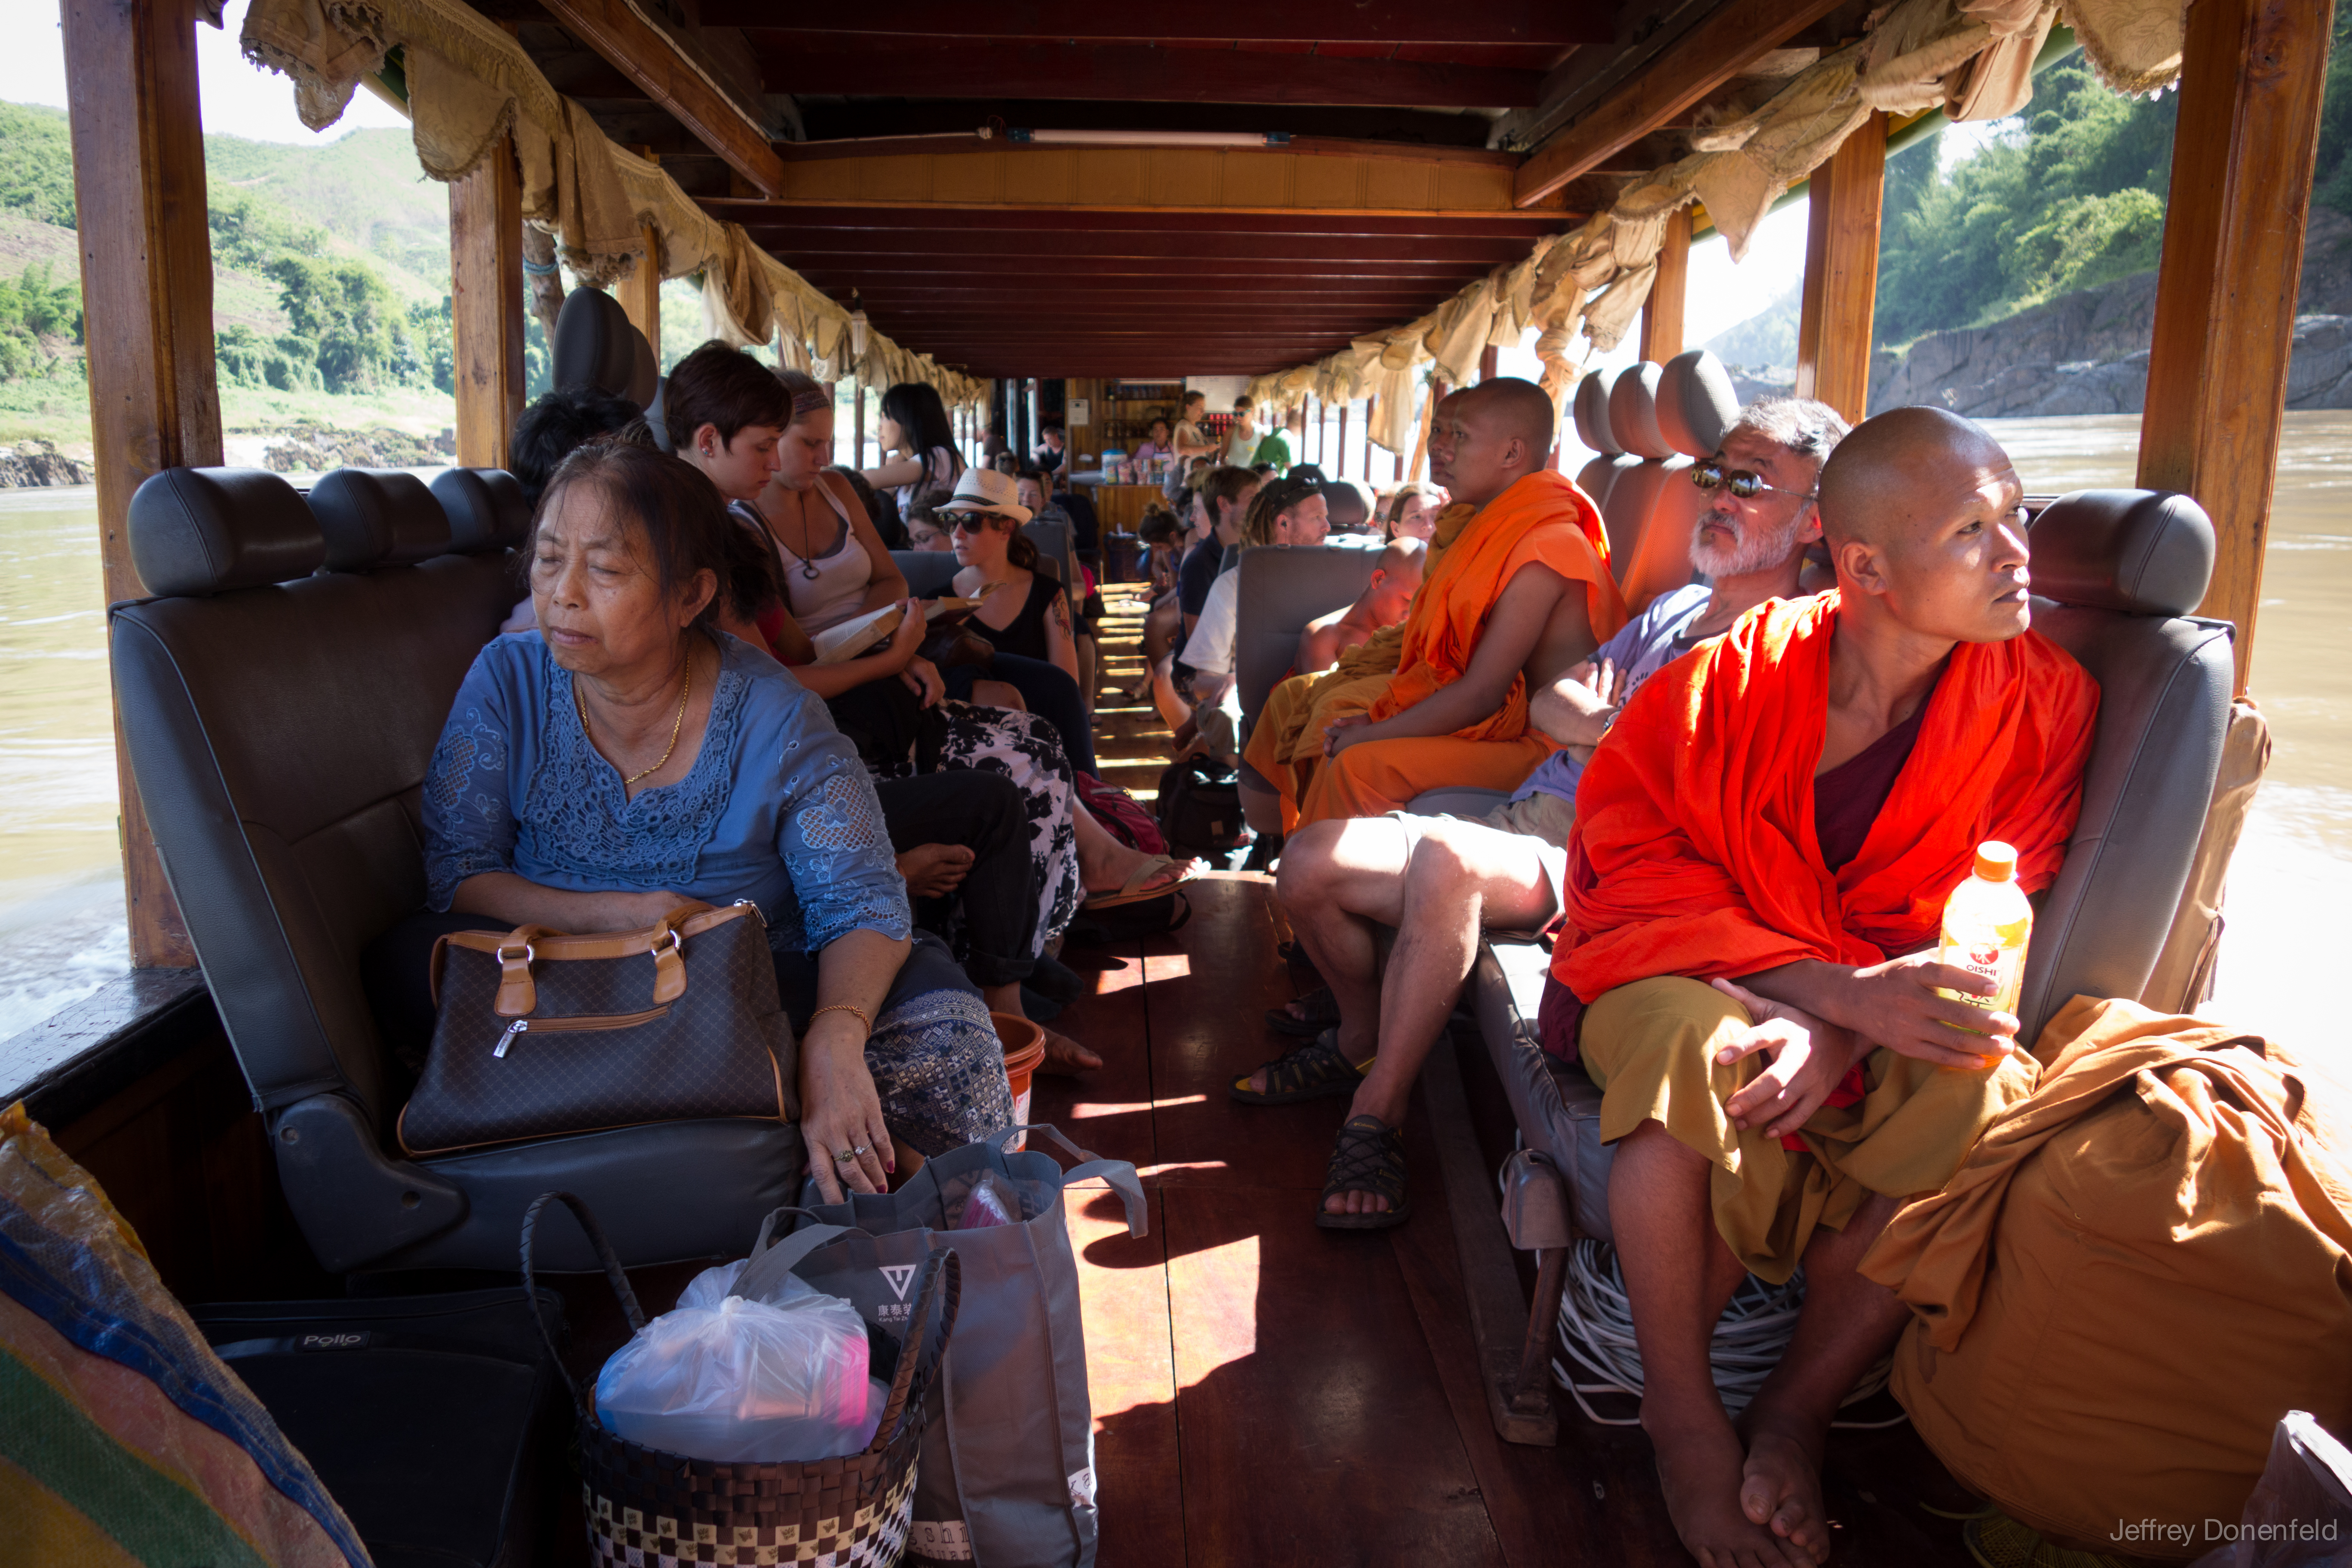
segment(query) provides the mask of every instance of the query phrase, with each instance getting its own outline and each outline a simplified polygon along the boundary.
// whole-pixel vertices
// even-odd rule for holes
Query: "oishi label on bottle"
[[[1946,904],[1941,934],[1941,963],[1991,979],[1997,988],[1990,997],[1942,990],[1943,996],[1989,1010],[2015,1015],[2021,995],[2022,968],[2031,933],[2033,910],[2015,881],[2017,854],[2012,846],[1988,840],[1978,847],[1973,874],[1956,888]],[[1998,1054],[1983,1057],[1979,1067],[1988,1070],[2000,1059]]]

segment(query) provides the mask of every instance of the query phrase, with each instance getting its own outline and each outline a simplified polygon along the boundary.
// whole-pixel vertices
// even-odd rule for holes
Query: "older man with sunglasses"
[[[1278,890],[1286,912],[1330,987],[1275,1017],[1277,1027],[1316,1037],[1231,1086],[1234,1098],[1254,1104],[1349,1094],[1353,1103],[1335,1152],[1317,1222],[1328,1228],[1381,1228],[1406,1217],[1400,1123],[1413,1083],[1474,963],[1481,928],[1539,930],[1560,913],[1567,844],[1580,773],[1625,700],[1653,674],[1765,600],[1795,596],[1807,549],[1822,534],[1812,490],[1822,462],[1848,427],[1833,409],[1815,402],[1774,398],[1750,405],[1727,434],[1717,456],[1690,471],[1709,500],[1688,542],[1690,563],[1712,580],[1665,595],[1530,702],[1533,723],[1560,746],[1511,797],[1486,790],[1445,791],[1448,813],[1329,820],[1300,827],[1285,847]],[[1400,931],[1384,982],[1373,963],[1377,926]]]

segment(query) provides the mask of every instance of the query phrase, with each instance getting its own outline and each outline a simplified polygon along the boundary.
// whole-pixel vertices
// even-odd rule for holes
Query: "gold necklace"
[[[624,779],[625,788],[663,767],[670,760],[679,739],[691,689],[692,652],[689,648],[686,662],[686,674],[678,710],[668,745],[660,758],[651,766]],[[575,677],[574,685],[575,706],[584,735],[593,742],[580,682]]]

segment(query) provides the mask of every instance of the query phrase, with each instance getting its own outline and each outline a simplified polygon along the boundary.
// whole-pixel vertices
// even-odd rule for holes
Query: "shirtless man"
[[[1991,982],[1936,960],[1939,906],[1988,838],[2014,847],[2019,885],[2031,893],[2056,878],[2075,819],[2099,694],[2065,652],[2032,631],[2021,486],[2006,455],[1981,429],[1943,410],[1913,406],[1869,419],[1841,444],[1822,472],[1819,506],[1838,586],[1816,598],[1769,603],[1642,689],[1586,766],[1570,850],[1567,921],[1541,1010],[1545,1048],[1577,1055],[1604,1093],[1600,1132],[1617,1145],[1607,1198],[1645,1377],[1642,1423],[1655,1445],[1667,1504],[1685,1545],[1712,1568],[1813,1568],[1831,1550],[1819,1471],[1829,1424],[1842,1398],[1902,1330],[1907,1309],[1855,1267],[1905,1196],[1940,1188],[1992,1117],[2031,1092],[2036,1078],[2012,1016],[1939,995],[1990,996]],[[1735,1425],[1710,1378],[1711,1331],[1745,1273],[1784,1281],[1802,1260],[1807,1297],[1787,1353]]]
[[[1622,705],[1647,679],[1767,599],[1795,596],[1808,546],[1821,535],[1813,492],[1822,461],[1847,427],[1833,409],[1817,403],[1771,397],[1744,410],[1711,461],[1695,469],[1711,498],[1695,524],[1686,559],[1713,580],[1664,595],[1532,701],[1532,721],[1560,746],[1513,795],[1462,790],[1436,814],[1329,820],[1302,827],[1284,847],[1278,894],[1294,928],[1315,952],[1330,986],[1273,1016],[1278,1028],[1317,1037],[1236,1086],[1236,1099],[1264,1099],[1277,1080],[1296,1098],[1352,1095],[1349,1118],[1387,1130],[1400,1128],[1412,1087],[1475,960],[1481,928],[1538,931],[1557,916],[1580,773]],[[1336,1163],[1318,1222],[1332,1228],[1382,1228],[1403,1219],[1403,1169],[1340,1172]],[[1399,931],[1384,975],[1374,966],[1378,927]]]
[[[1622,596],[1594,545],[1603,536],[1597,509],[1567,479],[1545,468],[1557,424],[1550,399],[1534,383],[1497,377],[1450,397],[1433,421],[1432,473],[1460,506],[1476,509],[1465,525],[1433,541],[1444,553],[1427,577],[1406,624],[1397,672],[1364,709],[1335,715],[1322,724],[1324,760],[1297,797],[1298,820],[1376,815],[1405,807],[1421,792],[1444,785],[1514,789],[1553,747],[1528,726],[1528,699],[1582,659],[1626,620]]]
[[[1349,605],[1311,621],[1300,635],[1293,668],[1298,674],[1329,669],[1343,651],[1360,645],[1382,628],[1402,622],[1423,579],[1425,548],[1420,540],[1407,538],[1390,543],[1382,552],[1364,592]]]

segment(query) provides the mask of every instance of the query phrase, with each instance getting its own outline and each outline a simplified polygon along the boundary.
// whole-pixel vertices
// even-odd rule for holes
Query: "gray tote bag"
[[[1123,1200],[1131,1237],[1147,1234],[1144,1192],[1130,1163],[1097,1159],[1046,1125],[1013,1128],[932,1160],[899,1191],[818,1205],[812,1186],[803,1194],[808,1206],[771,1215],[734,1292],[755,1299],[788,1272],[854,1302],[871,1322],[894,1323],[913,1311],[913,1285],[933,1242],[953,1248],[961,1267],[961,1296],[954,1339],[930,1397],[906,1562],[917,1568],[1092,1568],[1098,1541],[1092,1426],[1077,1275],[1063,1204],[1066,1184],[1100,1176]],[[956,1229],[971,1193],[992,1173],[1018,1204],[1017,1220],[984,1228]],[[1023,1131],[1042,1134],[1078,1163],[1067,1171],[1045,1152],[1005,1152],[1001,1145]],[[793,1229],[781,1240],[769,1239],[783,1215],[796,1216]]]

